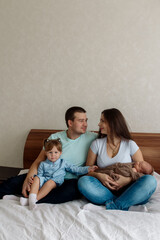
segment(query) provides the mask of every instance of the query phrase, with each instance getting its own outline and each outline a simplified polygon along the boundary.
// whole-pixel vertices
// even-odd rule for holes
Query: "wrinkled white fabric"
[[[18,201],[9,200],[9,201],[0,200],[0,212],[1,216],[0,233],[0,239],[7,240],[25,240],[29,239],[40,240],[72,240],[76,239],[81,240],[100,240],[104,239],[115,240],[130,240],[134,239],[143,240],[149,239],[158,240],[160,235],[160,212],[156,214],[152,213],[111,210],[107,211],[103,206],[96,206],[92,204],[94,208],[85,209],[85,206],[89,203],[85,200],[78,200],[62,204],[52,205],[54,204],[39,204],[34,211],[30,211],[27,206],[21,206]]]
[[[72,240],[76,239],[81,240],[103,240],[101,239],[110,240],[144,240],[149,239],[154,240],[158,240],[160,235],[160,175],[155,174],[158,184],[156,191],[152,196],[147,204],[142,206],[140,210],[145,209],[145,212],[112,210],[106,210],[104,206],[97,206],[90,203],[86,200],[78,200],[69,202],[62,204],[37,204],[37,208],[32,211],[28,210],[28,206],[21,206],[18,201],[10,200],[6,201],[4,200],[0,200],[0,214],[1,218],[0,231],[0,239],[5,240],[26,240],[30,239],[39,240]]]

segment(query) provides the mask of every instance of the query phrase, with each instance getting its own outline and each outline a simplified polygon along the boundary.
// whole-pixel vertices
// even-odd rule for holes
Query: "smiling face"
[[[84,113],[76,112],[74,115],[74,119],[72,120],[68,120],[69,129],[76,134],[82,134],[86,132],[87,128],[87,120],[88,120],[86,116],[86,113]]]
[[[98,124],[101,134],[107,134],[105,135],[109,134],[110,130],[109,131],[109,126],[106,120],[105,119],[103,114],[101,114],[101,116],[99,124]]]
[[[46,155],[48,159],[49,160],[53,162],[57,161],[60,157],[62,153],[63,152],[58,151],[57,147],[56,146],[52,146],[54,147],[49,151],[46,152]]]

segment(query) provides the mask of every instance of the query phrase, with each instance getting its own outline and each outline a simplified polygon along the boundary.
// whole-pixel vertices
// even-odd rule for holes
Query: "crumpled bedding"
[[[35,210],[31,211],[26,207],[20,206],[18,202],[13,200],[7,201],[0,200],[0,207],[1,218],[0,231],[0,239],[3,240],[32,240],[30,239],[39,240],[57,240],[61,239],[66,240],[82,239],[93,240],[111,239],[112,240],[130,240],[134,239],[143,240],[150,239],[154,240],[159,239],[160,233],[160,213],[156,214],[152,213],[112,210],[109,211],[105,210],[103,206],[98,207],[95,211],[92,209],[85,209],[84,206],[88,205],[86,200],[79,200],[57,205],[47,204],[39,204]]]
[[[157,174],[156,176],[158,183],[157,189],[147,204],[142,206],[137,206],[129,211],[111,210],[105,210],[105,206],[97,206],[90,203],[85,199],[72,201],[67,203],[59,204],[39,204],[35,210],[30,211],[27,206],[21,206],[18,201],[8,200],[9,201],[0,200],[0,214],[1,218],[0,231],[0,240],[14,240],[12,239],[20,240],[72,240],[76,239],[81,240],[81,239],[90,240],[131,240],[135,239],[142,240],[158,240],[160,235],[160,180],[160,175]]]

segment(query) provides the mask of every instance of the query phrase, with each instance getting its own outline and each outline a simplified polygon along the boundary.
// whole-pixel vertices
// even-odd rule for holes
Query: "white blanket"
[[[158,240],[160,235],[160,184],[159,185],[160,177],[157,173],[156,177],[158,180],[158,186],[156,191],[153,195],[150,200],[141,210],[146,211],[144,212],[111,210],[105,210],[105,206],[96,206],[87,202],[87,200],[79,200],[57,205],[51,204],[41,204],[37,205],[37,208],[31,211],[26,207],[20,205],[18,201],[8,200],[9,201],[0,200],[0,240],[55,240],[79,240],[83,239],[88,240],[134,240],[132,239],[139,240]]]

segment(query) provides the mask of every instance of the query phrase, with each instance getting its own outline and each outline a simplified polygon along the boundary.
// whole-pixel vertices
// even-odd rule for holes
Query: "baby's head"
[[[44,142],[44,149],[47,157],[50,161],[54,162],[59,159],[62,153],[62,145],[60,141],[60,139],[56,139],[52,140],[45,139]]]
[[[153,168],[149,163],[145,161],[140,161],[142,162],[135,162],[134,167],[136,168],[137,172],[150,175],[153,174],[154,169]]]

